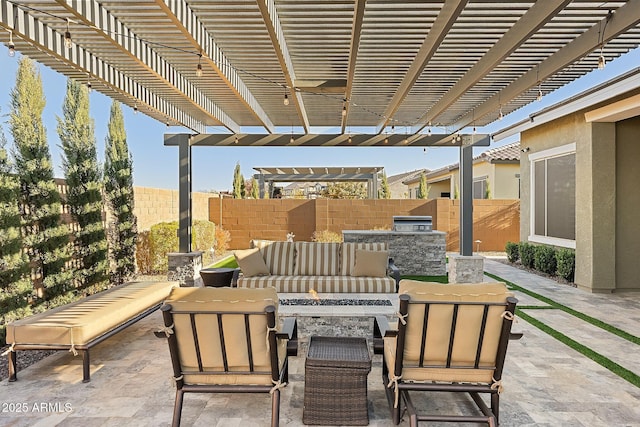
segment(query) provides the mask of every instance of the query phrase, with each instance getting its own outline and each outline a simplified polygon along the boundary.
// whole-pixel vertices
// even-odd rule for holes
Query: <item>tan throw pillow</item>
[[[351,274],[352,276],[363,277],[385,277],[387,268],[389,255],[388,251],[375,251],[356,249],[355,254],[355,264]]]
[[[237,250],[234,252],[234,256],[242,272],[245,277],[261,276],[270,275],[270,272],[258,248],[242,250]]]

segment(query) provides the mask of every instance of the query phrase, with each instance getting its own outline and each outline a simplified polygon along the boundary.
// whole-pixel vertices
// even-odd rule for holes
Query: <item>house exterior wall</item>
[[[530,236],[531,189],[531,166],[528,155],[572,143],[576,143],[576,238],[575,242],[576,260],[575,282],[578,287],[593,292],[612,292],[630,290],[640,290],[635,265],[640,248],[640,228],[636,219],[640,203],[640,197],[637,188],[640,178],[637,163],[640,158],[640,147],[637,143],[637,136],[640,131],[640,118],[629,119],[618,123],[586,123],[583,110],[522,132],[520,145],[531,150],[521,155],[521,205],[520,240],[528,241]]]
[[[640,168],[638,168],[638,162],[640,158],[640,144],[638,144],[638,135],[640,135],[640,116],[616,123],[616,242],[615,248],[616,258],[615,276],[616,280],[616,290],[638,290],[639,286],[638,281],[637,264],[640,251],[640,227],[638,219],[640,208],[640,192],[637,187],[640,182]]]
[[[428,183],[429,188],[429,192],[428,199],[444,197],[441,193],[450,193],[452,197],[451,188],[451,179],[446,179],[441,181]]]
[[[520,179],[516,176],[520,174],[520,165],[511,163],[496,163],[494,169],[494,173],[490,182],[491,194],[491,199],[517,199],[520,197],[519,188]]]

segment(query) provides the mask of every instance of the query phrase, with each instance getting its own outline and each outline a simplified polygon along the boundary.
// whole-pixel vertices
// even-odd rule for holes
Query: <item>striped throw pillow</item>
[[[271,275],[292,275],[294,268],[294,242],[276,241],[278,242],[272,242],[260,248],[260,251],[270,271]]]
[[[296,260],[294,270],[294,275],[307,276],[337,276],[339,272],[340,243],[301,242],[296,242]]]

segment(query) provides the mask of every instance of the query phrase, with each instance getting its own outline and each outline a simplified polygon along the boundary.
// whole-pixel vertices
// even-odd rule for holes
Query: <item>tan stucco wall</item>
[[[491,188],[491,198],[496,199],[519,199],[519,179],[516,175],[520,174],[520,164],[498,163],[494,165],[493,176],[490,182]]]
[[[148,230],[153,225],[162,222],[179,221],[179,195],[177,190],[173,190],[143,187],[134,187],[134,212],[137,217],[138,231]],[[208,200],[213,195],[210,193],[204,193],[194,192],[192,195],[192,203],[193,219],[201,220],[205,220],[209,218]]]
[[[640,251],[640,223],[638,219],[640,210],[640,169],[639,165],[640,159],[640,146],[639,142],[640,128],[640,116],[623,121],[616,124],[616,240],[615,244],[616,262],[616,290],[624,291],[630,289],[639,290],[638,269],[637,264]]]
[[[434,182],[428,184],[429,188],[429,198],[438,198],[443,197],[441,193],[445,193],[449,192],[452,198],[453,194],[451,192],[451,184],[449,179],[447,179],[442,181]]]
[[[640,146],[637,141],[640,130],[640,118],[631,119],[618,123],[586,123],[583,110],[524,132],[521,136],[521,146],[531,150],[521,156],[521,206],[520,239],[527,241],[530,233],[531,186],[530,179],[531,173],[528,155],[551,148],[576,143],[576,269],[575,282],[578,287],[594,292],[613,292],[633,289],[640,290],[634,265],[640,252],[640,228],[636,219],[640,204],[638,160],[640,160]]]

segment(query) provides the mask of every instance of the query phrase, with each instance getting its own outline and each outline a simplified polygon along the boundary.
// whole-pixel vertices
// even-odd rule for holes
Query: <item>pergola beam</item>
[[[429,121],[436,122],[437,118],[495,68],[505,59],[549,21],[571,1],[567,0],[547,0],[542,2],[535,2],[517,22],[482,57],[461,79],[420,118],[412,131],[417,132],[423,129]],[[502,99],[503,104],[511,99]]]
[[[348,117],[350,110],[350,101],[353,89],[353,81],[354,79],[358,53],[361,37],[362,26],[364,15],[366,0],[355,0],[354,13],[351,36],[349,59],[347,73],[347,83],[344,97],[345,101],[345,110],[341,120],[341,130],[344,134],[347,125]]]
[[[419,50],[408,71],[383,114],[383,118],[377,125],[376,132],[380,133],[391,120],[406,98],[409,94],[417,80],[459,16],[468,2],[468,0],[447,0],[444,4],[433,25]]]
[[[463,116],[453,125],[453,129],[461,129],[471,123],[476,119],[499,109],[501,103],[515,98],[543,81],[601,46],[617,36],[634,27],[640,23],[640,0],[630,0],[609,17],[606,17],[540,63],[536,68],[532,69],[474,109],[474,113],[470,112]],[[604,29],[604,33],[600,34],[601,29]]]
[[[305,132],[309,132],[310,125],[302,95],[295,87],[296,77],[292,61],[277,12],[275,4],[273,0],[256,0],[266,28],[270,38],[285,78],[286,86],[291,89],[292,99]]]
[[[218,123],[233,131],[239,131],[240,127],[226,113],[204,94],[145,42],[101,5],[93,0],[55,0],[60,4],[78,20],[82,22],[88,27],[92,28],[114,47],[131,58],[137,63],[155,76],[170,88],[178,95]]]
[[[133,99],[137,99],[144,103],[158,114],[168,118],[172,118],[182,125],[199,133],[206,133],[206,128],[204,124],[168,102],[101,59],[76,44],[68,49],[64,46],[64,36],[41,21],[36,19],[20,8],[9,2],[3,2],[3,6],[0,10],[2,15],[1,25],[5,28],[12,31],[31,44],[34,48],[63,62],[72,65],[79,73],[88,74],[116,92]]]
[[[161,7],[196,50],[202,49],[202,60],[212,68],[222,80],[226,84],[261,123],[268,132],[274,132],[274,126],[267,114],[237,72],[195,13],[184,0],[156,0]],[[232,131],[237,133],[240,127],[233,127]]]

